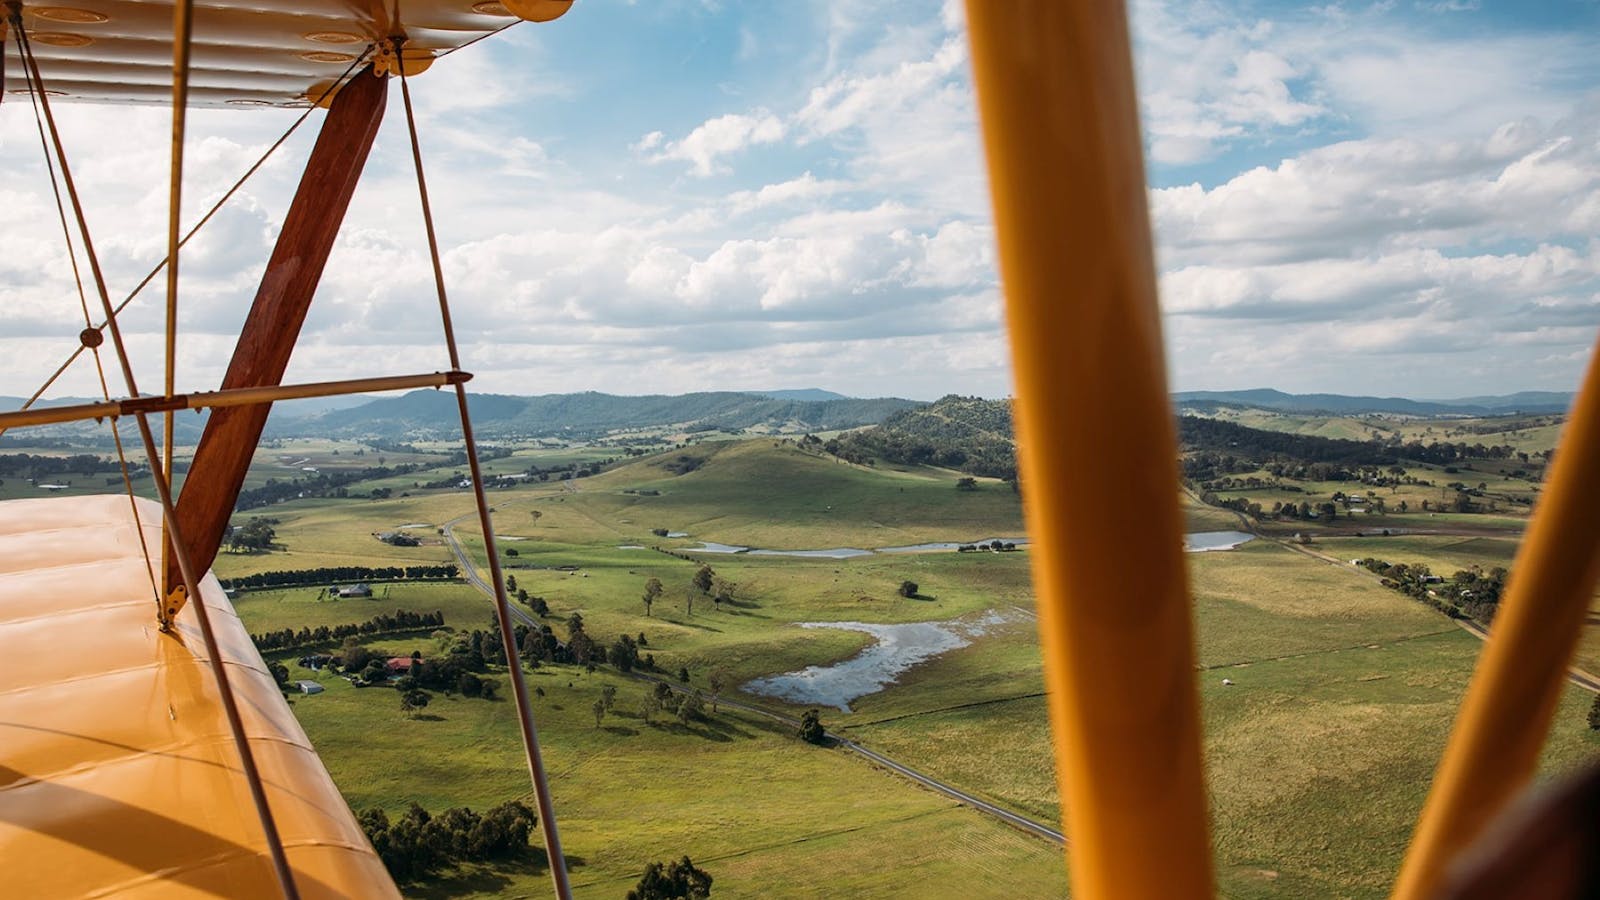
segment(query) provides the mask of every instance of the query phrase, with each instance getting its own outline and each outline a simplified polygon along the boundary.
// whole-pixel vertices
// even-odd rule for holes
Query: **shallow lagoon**
[[[805,628],[829,628],[861,632],[873,636],[875,642],[847,660],[825,666],[813,665],[797,671],[756,679],[743,686],[746,691],[798,704],[826,706],[849,712],[851,702],[893,684],[900,674],[932,658],[967,645],[991,627],[1006,620],[1002,614],[993,611],[947,622],[928,622],[897,624],[875,624],[849,621],[829,623],[818,622],[798,623]],[[1185,552],[1209,552],[1230,550],[1255,538],[1251,534],[1235,531],[1189,533],[1185,537]],[[870,555],[871,551],[849,549],[825,551],[755,551],[730,545],[711,544],[718,549],[701,552],[748,553],[755,555],[822,556],[843,553],[852,556]],[[932,543],[905,547],[879,549],[884,553],[928,552],[957,549],[958,543]]]
[[[875,642],[851,658],[829,666],[810,666],[802,670],[753,680],[744,685],[745,690],[799,704],[827,705],[849,713],[852,701],[881,690],[895,681],[900,674],[920,663],[946,652],[966,646],[990,628],[1007,620],[1002,614],[992,611],[951,621],[896,624],[876,624],[856,622],[798,623],[805,628],[827,628],[862,632],[875,637]]]

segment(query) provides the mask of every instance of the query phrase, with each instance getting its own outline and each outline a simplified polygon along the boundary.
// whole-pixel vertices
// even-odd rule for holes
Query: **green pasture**
[[[1200,677],[1220,886],[1226,896],[1384,896],[1395,871],[1481,643],[1443,618],[1355,573],[1267,544],[1253,544],[1234,552],[1191,555],[1201,664],[1209,666]],[[1009,807],[1047,819],[1057,816],[1058,796],[1049,764],[1051,741],[1042,697],[1025,696],[846,727],[850,737]],[[1569,771],[1600,754],[1600,737],[1586,728],[1583,717],[1593,695],[1571,687],[1562,702],[1542,764],[1547,775]]]
[[[254,632],[360,623],[383,613],[401,610],[416,612],[443,611],[447,627],[466,630],[488,627],[493,612],[481,593],[463,582],[373,583],[374,598],[340,598],[326,596],[321,587],[301,587],[239,592],[233,599],[233,605],[250,630]]]
[[[640,719],[637,708],[648,686],[612,674],[546,667],[528,677],[545,695],[535,698],[536,716],[577,897],[615,898],[632,886],[647,862],[689,854],[715,877],[716,897],[925,896],[929,877],[971,878],[963,892],[978,897],[1065,896],[1065,873],[1060,850],[870,766],[843,751],[811,747],[797,740],[785,726],[726,709],[690,727]],[[412,799],[435,811],[457,804],[481,809],[529,793],[511,702],[436,696],[415,720],[401,714],[395,692],[382,688],[358,689],[329,676],[325,694],[294,698],[297,715],[353,808],[379,805],[396,814]],[[533,863],[471,867],[407,889],[408,895],[423,897],[538,895],[547,890],[547,874]],[[591,708],[604,683],[618,687],[615,709],[597,728]],[[407,654],[412,643],[384,640],[384,649]],[[418,641],[415,648],[430,653],[432,642]]]

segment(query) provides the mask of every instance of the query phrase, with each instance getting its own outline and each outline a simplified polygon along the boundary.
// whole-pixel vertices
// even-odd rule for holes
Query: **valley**
[[[930,417],[941,430],[843,432],[827,438],[734,431],[631,430],[626,449],[599,439],[497,441],[485,466],[503,568],[519,619],[560,646],[523,641],[525,666],[577,896],[621,897],[647,863],[687,855],[715,877],[715,897],[924,896],[928,879],[960,881],[974,897],[1065,896],[1061,847],[903,776],[844,746],[802,742],[793,723],[814,707],[828,732],[1002,810],[1060,828],[1021,503],[998,458],[1010,452],[1009,415],[970,399]],[[1447,462],[1291,459],[1292,453],[1397,453],[1442,425],[1393,420],[1395,439],[1369,445],[1292,444],[1255,458],[1234,437],[1227,451],[1192,437],[1182,498],[1189,533],[1245,530],[1254,539],[1187,556],[1193,593],[1219,890],[1228,897],[1383,896],[1393,876],[1481,641],[1447,616],[1349,563],[1366,557],[1426,566],[1439,575],[1511,566],[1555,425],[1512,422],[1471,442],[1525,441],[1505,458],[1467,456]],[[477,580],[489,577],[464,465],[448,442],[283,437],[261,447],[246,487],[273,501],[238,512],[233,526],[269,534],[263,545],[222,552],[214,566],[251,633],[289,632],[291,645],[264,650],[287,671],[295,713],[353,809],[485,808],[530,795],[488,600],[471,579],[368,578],[371,597],[334,597],[329,589],[363,579],[331,575],[347,567],[459,566],[458,547]],[[357,684],[302,660],[356,650],[381,660],[481,658],[477,680],[498,688],[429,688],[425,707],[402,710],[401,691]],[[540,896],[547,882],[539,851],[509,861],[456,863],[401,885],[411,897]],[[1593,693],[1569,686],[1541,763],[1548,777],[1572,770],[1600,754],[1600,735],[1584,724]],[[827,670],[851,663],[872,678],[827,695],[771,689],[774,680]],[[1254,410],[1250,434],[1325,437],[1354,429],[1308,426],[1307,415]],[[340,641],[316,633],[406,611],[442,614],[444,627],[380,628]],[[860,662],[920,629],[929,651],[885,667]],[[243,588],[242,578],[321,569],[332,576],[311,584]],[[1600,627],[1588,628],[1576,664],[1600,669]],[[830,548],[872,551],[842,557],[762,554]],[[11,477],[3,489],[17,496],[32,488]],[[296,693],[298,681],[318,682],[321,693]],[[953,454],[974,439],[984,453]],[[886,553],[927,543],[946,548]]]

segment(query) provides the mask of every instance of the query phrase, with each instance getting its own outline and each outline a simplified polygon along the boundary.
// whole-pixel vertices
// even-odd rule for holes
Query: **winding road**
[[[1025,832],[1063,846],[1067,843],[1065,836],[1054,828],[991,803],[832,732],[825,735],[837,746],[945,796]],[[455,535],[454,526],[477,515],[473,512],[450,520],[442,525],[443,536],[468,582],[492,600],[495,596],[494,589],[479,573]],[[800,722],[792,717],[737,700],[719,699],[717,703],[754,715],[777,721],[798,729]],[[674,691],[685,692],[686,688],[668,680],[630,672],[628,676],[638,681],[665,684]],[[538,621],[533,615],[515,605],[509,605],[510,612],[529,627],[538,627]]]

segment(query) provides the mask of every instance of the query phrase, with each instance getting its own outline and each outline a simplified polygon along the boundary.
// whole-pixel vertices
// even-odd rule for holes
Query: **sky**
[[[818,387],[856,396],[1008,395],[1013,390],[961,4],[934,0],[649,0],[581,0],[557,22],[519,26],[441,61],[412,83],[456,330],[475,391],[526,394],[595,390],[623,394]],[[1600,2],[1452,0],[1321,5],[1140,0],[1130,6],[1170,378],[1176,391],[1256,388],[1436,398],[1575,388],[1600,328]],[[290,382],[397,374],[448,368],[397,89],[289,369]],[[0,395],[30,394],[76,345],[83,323],[29,105],[10,95],[0,107]],[[219,382],[313,138],[311,126],[294,136],[183,253],[178,390],[209,390]],[[167,109],[59,104],[56,110],[113,296],[122,296],[165,254]],[[206,110],[190,114],[185,219],[192,222],[296,117],[292,110]],[[160,390],[163,297],[159,281],[122,318],[142,390]],[[50,396],[99,394],[92,366],[71,368]]]

